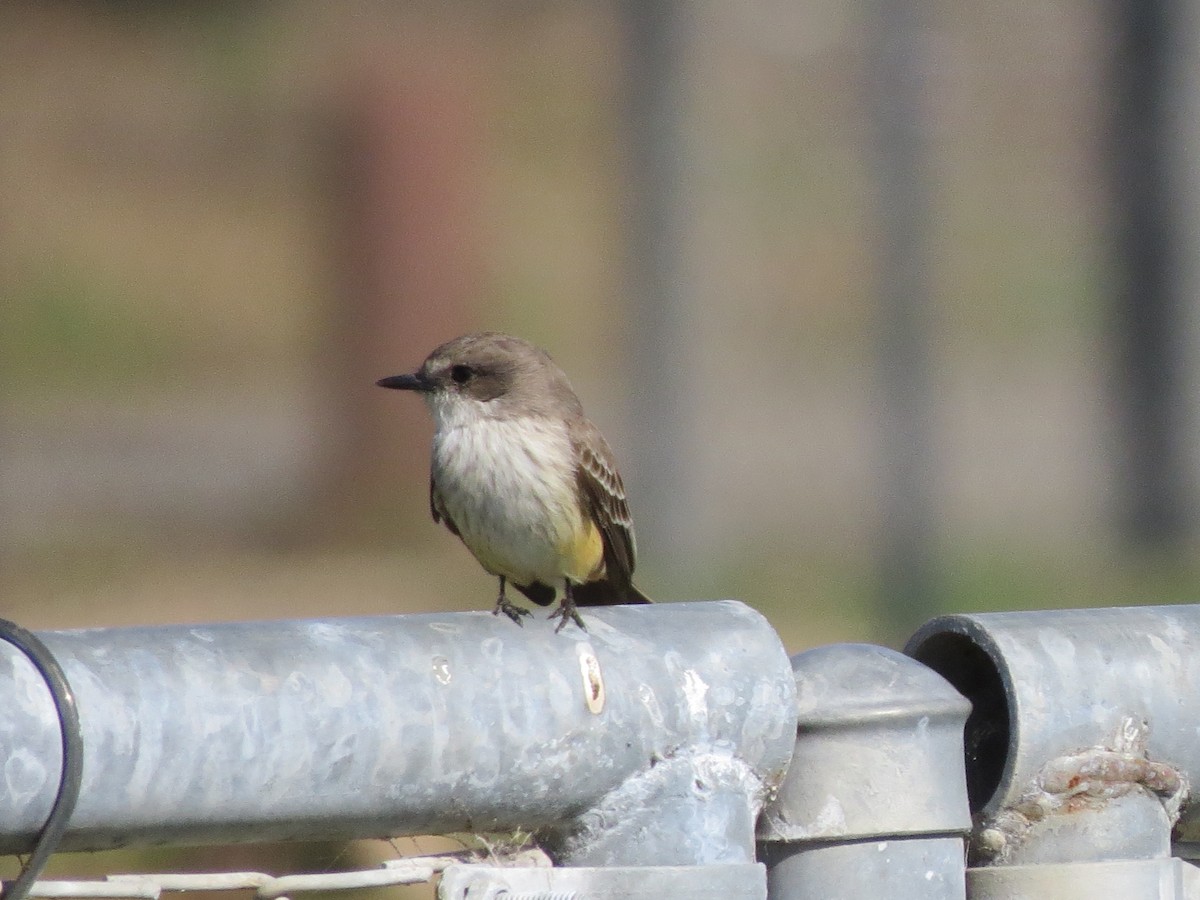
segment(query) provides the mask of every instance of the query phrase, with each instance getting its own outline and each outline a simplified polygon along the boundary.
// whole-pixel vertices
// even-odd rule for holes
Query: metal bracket
[[[478,865],[456,865],[445,869],[438,893],[439,900],[659,900],[664,897],[682,897],[718,900],[766,900],[766,869],[761,863],[694,866],[510,868],[500,868]]]

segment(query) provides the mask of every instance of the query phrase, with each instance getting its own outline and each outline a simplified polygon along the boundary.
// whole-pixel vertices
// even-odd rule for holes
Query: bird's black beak
[[[419,372],[418,373],[397,375],[383,378],[377,381],[376,385],[381,387],[400,390],[427,392],[434,390],[434,384]]]

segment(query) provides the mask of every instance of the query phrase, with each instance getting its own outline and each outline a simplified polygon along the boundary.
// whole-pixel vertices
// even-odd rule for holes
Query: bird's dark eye
[[[470,367],[462,364],[458,364],[451,367],[450,372],[450,379],[457,384],[462,385],[468,382],[474,374]]]

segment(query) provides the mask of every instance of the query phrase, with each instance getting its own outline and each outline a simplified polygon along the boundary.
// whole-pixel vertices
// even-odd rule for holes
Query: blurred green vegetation
[[[189,322],[146,313],[151,304],[130,302],[129,285],[105,285],[104,279],[65,262],[49,262],[19,279],[9,290],[9,302],[0,306],[0,374],[6,385],[6,393],[32,389],[39,392],[76,393],[97,397],[118,396],[131,388],[173,376],[187,357],[202,357],[211,349],[205,342],[197,340]]]

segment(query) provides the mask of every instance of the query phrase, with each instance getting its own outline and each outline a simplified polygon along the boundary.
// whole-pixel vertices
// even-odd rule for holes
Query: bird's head
[[[482,332],[458,337],[436,348],[414,373],[387,377],[377,381],[378,386],[421,393],[440,428],[481,418],[570,416],[580,414],[579,403],[565,375],[545,351],[522,339],[497,332]]]

